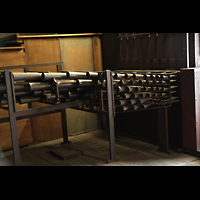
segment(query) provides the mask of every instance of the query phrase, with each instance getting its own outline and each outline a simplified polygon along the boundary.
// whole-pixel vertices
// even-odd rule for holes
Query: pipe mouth
[[[90,72],[86,72],[86,78],[90,78]]]
[[[126,79],[128,77],[126,73],[119,73],[113,72],[112,75],[113,73],[113,78],[116,79],[121,78],[125,78]]]
[[[136,110],[140,108],[140,106],[138,105],[131,105],[132,109],[132,110]]]
[[[121,112],[131,110],[131,106],[127,105],[129,106],[120,106],[119,109]]]
[[[139,100],[137,99],[128,99],[127,103],[128,101],[128,105],[132,106],[131,105],[139,104]]]
[[[45,77],[45,73],[43,71],[42,76],[42,80],[43,80],[47,79]]]
[[[66,78],[69,79],[70,77],[70,73],[68,72],[66,72]]]

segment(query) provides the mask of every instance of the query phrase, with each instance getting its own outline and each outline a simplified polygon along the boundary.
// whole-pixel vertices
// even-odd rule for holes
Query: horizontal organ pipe
[[[132,105],[139,103],[140,102],[136,99],[129,99],[128,102],[131,106]]]
[[[120,96],[124,99],[128,99],[132,98],[132,94],[130,93],[122,93]]]
[[[90,79],[79,79],[77,80],[79,87],[85,86],[89,86],[93,85],[93,81]]]
[[[130,106],[120,106],[119,109],[122,113],[122,111],[127,111],[132,109],[132,107]]]
[[[31,95],[36,96],[37,96],[42,94],[42,91],[18,91],[20,92],[15,92],[15,95],[16,97],[21,96],[28,96],[26,95],[33,96]],[[5,92],[3,95],[2,93],[2,98],[7,98],[7,94]]]
[[[19,103],[22,104],[34,102],[38,102],[42,101],[42,97],[40,96],[27,96],[23,97],[20,97],[19,99]]]
[[[152,98],[147,98],[145,99],[140,99],[139,98],[138,103],[140,103],[140,104],[148,102],[152,100]]]
[[[47,81],[53,79],[53,78],[58,79],[63,79],[67,78],[67,74],[63,72],[64,73],[44,73],[43,71],[42,76],[43,80]]]
[[[116,104],[120,106],[124,106],[125,105],[128,103],[128,100],[116,100]]]
[[[41,81],[42,79],[42,73],[36,72],[23,72],[25,73],[17,72],[13,72],[14,81],[18,81],[22,80],[29,81]]]
[[[14,83],[14,87],[15,91],[27,91],[29,88],[28,83]],[[0,84],[0,92],[6,92],[6,87],[4,83]]]
[[[87,78],[88,74],[87,76],[87,72],[76,72],[68,71],[66,72],[67,78],[71,79],[86,78]]]
[[[46,101],[56,100],[56,94],[48,93],[46,95],[45,93],[45,97],[44,95]],[[59,99],[67,99],[69,97],[68,93],[64,94],[60,94],[59,96]]]
[[[90,78],[95,78],[99,77],[99,73],[97,72],[88,72],[87,71],[86,76]]]
[[[47,90],[52,88],[52,87],[51,83],[45,82],[34,82],[27,84],[29,85],[29,89],[30,91],[41,90]]]
[[[77,86],[78,86],[78,84],[77,80],[59,80],[57,81],[56,81],[58,85],[59,90],[61,88],[71,88]],[[53,88],[55,88],[55,82],[53,85]]]

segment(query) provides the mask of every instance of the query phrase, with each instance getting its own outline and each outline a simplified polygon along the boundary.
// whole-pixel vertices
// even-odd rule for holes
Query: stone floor
[[[27,146],[27,147],[20,148],[22,166],[200,166],[200,157],[183,153],[179,153],[175,151],[171,150],[171,154],[167,154],[163,153],[157,151],[158,146],[138,140],[125,136],[120,136],[120,138],[116,138],[116,154],[119,161],[108,164],[106,162],[109,158],[109,149],[108,132],[101,130],[95,130],[82,134],[74,135],[69,137],[70,143],[64,146],[74,149],[77,149],[83,151],[83,155],[73,158],[66,160],[61,160],[50,154],[49,150],[60,146],[60,143],[64,140],[60,139],[41,143]],[[14,165],[13,158],[13,151],[1,152],[0,166]]]

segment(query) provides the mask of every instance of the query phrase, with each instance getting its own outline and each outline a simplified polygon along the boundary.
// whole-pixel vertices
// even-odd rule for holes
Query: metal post
[[[68,141],[68,137],[67,122],[66,113],[66,109],[62,109],[61,112],[62,127],[63,135],[63,142],[60,144],[67,144],[72,142],[70,141]]]
[[[13,83],[12,82],[12,73],[8,70],[6,70],[5,73],[5,80],[7,92],[8,108],[9,112],[10,126],[12,140],[13,152],[14,162],[15,166],[21,166],[21,162],[19,146],[18,135],[17,130],[16,113],[15,106],[17,106],[13,104],[15,104],[15,99],[14,88],[12,88]]]
[[[115,134],[114,125],[115,109],[114,98],[113,81],[112,72],[110,70],[106,70],[106,80],[107,94],[108,110],[109,128],[109,140],[110,156],[110,160],[106,162],[110,163],[119,160],[117,159],[116,158],[115,141]]]
[[[168,119],[167,108],[161,108],[159,109],[158,110],[158,128],[159,142],[159,146],[158,151],[160,151],[166,153],[171,153],[169,152],[168,143]]]

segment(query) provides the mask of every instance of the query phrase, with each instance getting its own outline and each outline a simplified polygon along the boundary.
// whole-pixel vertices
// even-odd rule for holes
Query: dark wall
[[[148,35],[138,36],[132,36],[136,33],[102,33],[102,46],[103,52],[102,52],[104,68],[117,69],[178,69],[186,67],[186,50],[185,48],[186,44],[185,33],[152,33]]]
[[[168,34],[160,33],[155,33],[148,35],[132,37],[126,35],[133,35],[133,33],[102,33],[102,48],[103,68],[104,70],[108,69],[112,70],[129,69],[147,70],[156,69],[178,69],[186,67],[185,33],[166,33]],[[119,114],[116,117],[116,121],[117,129],[135,135],[153,140],[158,143],[158,127],[157,110],[151,110],[145,111]],[[182,135],[181,112],[181,103],[179,102],[172,105],[168,110],[169,132],[169,141],[170,147],[174,146],[178,148],[182,147]]]

